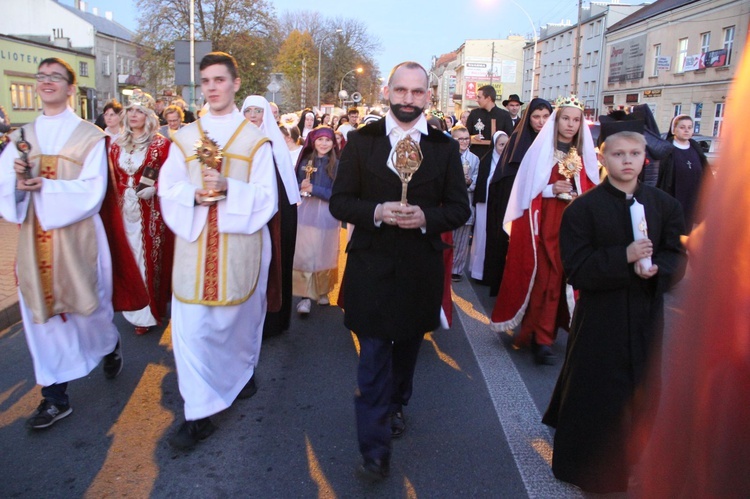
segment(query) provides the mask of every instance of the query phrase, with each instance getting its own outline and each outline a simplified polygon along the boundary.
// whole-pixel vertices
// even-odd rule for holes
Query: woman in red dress
[[[513,185],[504,219],[504,226],[510,237],[504,273],[496,303],[492,315],[492,328],[498,332],[511,330],[520,326],[520,331],[515,336],[514,343],[518,348],[532,346],[536,363],[549,365],[555,363],[551,347],[555,340],[558,327],[568,329],[574,303],[573,292],[566,282],[559,253],[558,236],[563,211],[570,201],[599,182],[598,163],[591,134],[584,120],[582,103],[574,96],[558,99],[557,106],[523,158]],[[570,171],[567,177],[563,175],[561,165],[567,166]]]
[[[158,133],[159,123],[154,107],[154,100],[149,94],[139,94],[132,99],[125,109],[120,136],[109,152],[110,165],[118,206],[121,211],[128,242],[142,275],[132,277],[143,279],[149,296],[149,305],[140,310],[123,312],[124,317],[135,326],[135,334],[144,335],[151,326],[160,325],[170,296],[173,249],[174,240],[161,215],[158,197],[156,193],[158,173],[168,154],[170,142]]]

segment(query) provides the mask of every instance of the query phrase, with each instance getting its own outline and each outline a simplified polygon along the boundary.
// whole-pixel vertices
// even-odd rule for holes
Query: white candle
[[[648,238],[648,231],[645,213],[644,206],[635,199],[633,203],[630,207],[630,211],[634,240],[636,241]],[[642,269],[646,270],[652,267],[652,261],[650,257],[646,257],[639,260]]]

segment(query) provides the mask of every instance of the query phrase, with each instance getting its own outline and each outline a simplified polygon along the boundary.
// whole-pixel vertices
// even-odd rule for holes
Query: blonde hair
[[[159,129],[159,121],[154,112],[150,113],[139,108],[141,106],[131,106],[127,108],[123,114],[122,123],[122,131],[120,136],[117,141],[120,146],[124,148],[130,147],[137,148],[143,147],[149,144]],[[146,120],[144,129],[145,133],[139,137],[135,138],[129,122],[128,111],[133,107],[146,116]]]
[[[607,147],[611,147],[612,143],[617,140],[628,140],[634,142],[636,142],[645,149],[647,144],[644,135],[640,133],[632,131],[623,131],[607,136],[603,143],[599,146],[600,154],[604,154]]]

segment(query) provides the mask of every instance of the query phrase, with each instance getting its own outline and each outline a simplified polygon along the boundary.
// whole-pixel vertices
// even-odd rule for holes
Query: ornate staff
[[[399,175],[402,183],[402,194],[400,204],[405,207],[408,204],[406,195],[407,193],[407,187],[413,175],[419,168],[423,159],[422,153],[418,143],[414,141],[411,137],[407,135],[398,141],[391,156],[391,161]]]
[[[24,128],[20,128],[20,138],[16,142],[16,147],[19,153],[21,160],[27,163],[25,170],[24,175],[26,179],[32,179],[31,168],[28,164],[28,155],[32,148],[31,144],[25,139],[25,132]]]
[[[204,135],[194,144],[194,150],[199,161],[204,168],[219,170],[221,165],[222,156],[222,152],[221,148],[216,141]],[[225,199],[226,195],[220,192],[210,189],[207,196],[202,200],[211,202]]]
[[[308,163],[303,169],[306,175],[306,180],[310,183],[312,174],[318,170],[313,165],[312,157],[308,162]],[[312,197],[311,193],[304,191],[300,191],[300,195],[303,197]]]
[[[558,159],[558,172],[570,182],[574,177],[580,173],[583,168],[581,157],[579,156],[575,147],[571,147],[569,152],[565,156]],[[559,193],[556,197],[562,200],[571,201],[574,197],[568,193]],[[556,156],[558,155],[558,151],[556,151]]]

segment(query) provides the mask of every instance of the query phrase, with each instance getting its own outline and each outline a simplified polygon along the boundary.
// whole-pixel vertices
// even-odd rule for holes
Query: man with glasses
[[[400,437],[406,428],[403,408],[411,397],[413,376],[423,335],[439,327],[444,284],[443,243],[440,235],[461,226],[471,216],[457,142],[428,126],[423,112],[430,99],[427,72],[416,62],[404,62],[393,68],[384,91],[391,108],[385,117],[350,133],[333,186],[329,209],[335,218],[354,225],[342,284],[346,326],[357,335],[360,347],[355,404],[359,447],[364,460],[357,472],[368,481],[382,480],[389,474],[391,439]],[[408,157],[416,157],[419,147],[423,160],[408,185],[408,204],[400,204],[402,184],[392,160],[394,151],[402,151],[406,146],[411,150]]]
[[[43,59],[38,68],[36,92],[42,103],[43,113],[32,122],[11,134],[11,142],[0,156],[0,212],[7,221],[20,224],[17,264],[19,300],[27,342],[32,356],[37,383],[41,385],[43,400],[26,424],[29,429],[47,428],[73,412],[66,392],[68,381],[87,376],[103,358],[106,378],[116,378],[122,367],[118,331],[113,323],[112,290],[112,268],[109,246],[99,213],[107,183],[107,166],[104,133],[97,127],[79,118],[68,105],[76,93],[76,76],[69,64],[58,58]]]

